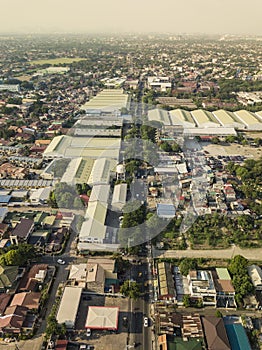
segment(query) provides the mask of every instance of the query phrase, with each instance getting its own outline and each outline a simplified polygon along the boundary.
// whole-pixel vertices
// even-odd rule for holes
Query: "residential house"
[[[10,235],[10,240],[12,244],[19,244],[20,242],[24,243],[27,242],[30,235],[33,231],[34,229],[34,221],[30,219],[22,218],[21,219],[19,223],[18,223],[13,231]]]
[[[216,306],[216,291],[215,289],[211,271],[199,270],[191,270],[188,275],[187,277],[189,285],[190,295],[192,300],[197,299],[195,300],[200,300],[202,301],[204,306]]]
[[[17,281],[19,277],[19,270],[18,266],[6,266],[4,267],[0,266],[0,293],[4,293],[11,290],[15,290],[16,289]]]
[[[188,315],[182,315],[182,335],[183,339],[190,338],[203,338],[204,336],[201,322],[200,317],[198,314],[192,314]]]
[[[25,307],[30,310],[38,310],[40,303],[41,293],[39,292],[20,292],[22,293],[17,293],[14,295],[11,303],[10,306],[16,306],[16,305]]]
[[[251,265],[246,269],[248,269],[248,273],[251,279],[252,283],[257,291],[262,291],[262,270],[259,266],[255,265]]]
[[[8,306],[12,296],[11,295],[11,294],[4,293],[0,293],[0,315],[1,317],[4,313],[7,307]]]
[[[224,319],[213,316],[204,316],[206,317],[202,317],[202,322],[207,346],[207,350],[231,350],[231,349],[224,324],[223,320]]]
[[[32,266],[30,269],[22,278],[18,289],[20,292],[25,291],[23,292],[39,291],[39,286],[43,284],[45,280],[47,274],[48,266],[47,264],[39,264]]]
[[[4,315],[0,317],[0,332],[3,335],[8,333],[9,334],[19,334],[22,332],[24,323],[25,323],[28,310],[26,307],[20,306],[10,306],[6,308],[5,313]]]
[[[173,303],[176,299],[176,293],[174,284],[174,280],[172,275],[171,268],[170,264],[166,262],[161,262],[157,264],[158,270],[158,283],[159,299],[169,301],[173,301]]]
[[[234,308],[236,307],[235,298],[235,290],[233,286],[232,281],[227,269],[225,268],[216,268],[212,273],[216,291],[217,295],[216,296],[217,307],[230,308]]]

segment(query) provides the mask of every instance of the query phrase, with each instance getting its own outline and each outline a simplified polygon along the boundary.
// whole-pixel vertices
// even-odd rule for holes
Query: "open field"
[[[209,152],[210,154],[211,155],[216,156],[220,155],[224,156],[233,155],[238,155],[243,156],[248,158],[259,159],[262,155],[262,149],[260,148],[256,148],[248,146],[244,146],[236,144],[228,144],[222,145],[210,144],[202,143],[203,150]]]
[[[70,64],[74,62],[78,62],[86,59],[82,58],[72,58],[63,57],[59,58],[51,59],[47,59],[31,61],[31,64],[36,65],[43,65],[48,64],[52,65],[63,64]]]

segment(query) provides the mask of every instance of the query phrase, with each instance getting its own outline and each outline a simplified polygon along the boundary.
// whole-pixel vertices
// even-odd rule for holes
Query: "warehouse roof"
[[[237,135],[237,134],[234,128],[224,127],[219,127],[221,128],[215,127],[205,127],[207,128],[201,127],[197,127],[199,128],[189,128],[184,130],[184,135],[186,135],[191,136],[189,135],[196,136],[222,136],[233,135]]]
[[[129,106],[129,102],[130,98],[128,94],[125,94],[123,89],[107,89],[102,91],[89,101],[84,104],[84,105],[80,108],[85,110],[92,109],[97,109],[110,110],[111,108],[115,109],[128,108]]]
[[[94,185],[92,189],[91,194],[89,199],[89,203],[96,201],[107,203],[108,203],[109,196],[110,192],[110,185]]]
[[[104,158],[100,158],[95,160],[90,176],[88,182],[88,184],[92,185],[99,184],[109,184],[110,176],[111,171],[116,167],[117,163],[117,162],[111,159]]]
[[[216,110],[218,111],[214,111],[213,114],[215,117],[219,122],[223,126],[227,127],[227,126],[239,128],[244,127],[244,124],[237,119],[233,112],[229,112],[224,110]]]
[[[171,124],[168,113],[166,110],[160,109],[156,108],[158,109],[149,110],[148,113],[148,120],[151,121],[157,121],[163,123],[165,125],[171,125]]]
[[[173,125],[181,125],[185,127],[193,127],[195,126],[195,122],[192,117],[190,113],[190,112],[180,109],[174,109],[169,112],[170,118]]]
[[[76,287],[72,287],[66,286],[68,287],[65,287],[64,291],[58,311],[57,316],[57,320],[59,324],[65,323],[68,328],[73,328],[75,324],[78,309],[81,297],[82,292],[82,288]]]
[[[231,350],[251,350],[251,349],[248,338],[245,331],[243,326],[239,323],[234,323],[236,324],[227,324],[225,325],[227,334],[231,348]]]
[[[196,123],[199,127],[207,127],[211,126],[216,127],[220,127],[220,123],[217,120],[212,114],[211,112],[200,109],[192,111],[191,110],[191,114]]]
[[[121,142],[121,138],[116,138],[86,137],[82,137],[63,135],[54,138],[50,144],[43,153],[44,157],[63,157],[68,158],[85,157],[96,158],[103,157],[114,158],[118,159]]]
[[[244,110],[240,110],[235,112],[234,113],[239,120],[245,124],[245,125],[250,126],[257,124],[261,124],[261,129],[262,127],[262,122],[254,113]]]
[[[124,204],[126,203],[127,189],[127,185],[126,183],[122,183],[114,186],[114,188],[112,200],[112,205],[114,205],[116,203],[120,203]]]
[[[79,235],[79,241],[82,242],[88,242],[91,238],[91,240],[95,238],[96,239],[100,241],[100,242],[104,240],[106,233],[106,228],[108,227],[98,221],[91,218],[83,222]]]
[[[89,203],[85,216],[86,219],[93,219],[98,222],[102,224],[104,224],[107,212],[108,203],[103,203],[98,201],[94,201]]]
[[[117,330],[118,328],[119,307],[105,307],[93,306],[89,306],[88,308],[88,312],[85,327],[91,329],[104,329]]]

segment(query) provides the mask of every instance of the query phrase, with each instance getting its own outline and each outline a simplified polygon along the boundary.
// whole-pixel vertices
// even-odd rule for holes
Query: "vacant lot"
[[[202,143],[203,150],[209,152],[210,154],[211,155],[216,156],[220,155],[224,156],[233,155],[238,155],[243,156],[248,158],[259,159],[262,155],[262,151],[260,148],[256,148],[248,146],[244,146],[236,144],[220,145],[212,144],[208,144]]]
[[[66,57],[62,58],[48,59],[38,60],[32,61],[31,64],[36,65],[41,65],[48,64],[52,65],[63,64],[70,64],[74,62],[78,62],[84,60],[84,58],[67,58]]]

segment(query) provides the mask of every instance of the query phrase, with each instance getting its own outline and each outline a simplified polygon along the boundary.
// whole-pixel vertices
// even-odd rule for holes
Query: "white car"
[[[91,335],[91,329],[87,329],[86,333],[87,337],[90,337]]]
[[[65,261],[61,259],[59,259],[58,258],[57,263],[63,265],[65,264]]]
[[[146,317],[144,317],[144,327],[148,327],[148,318]]]

